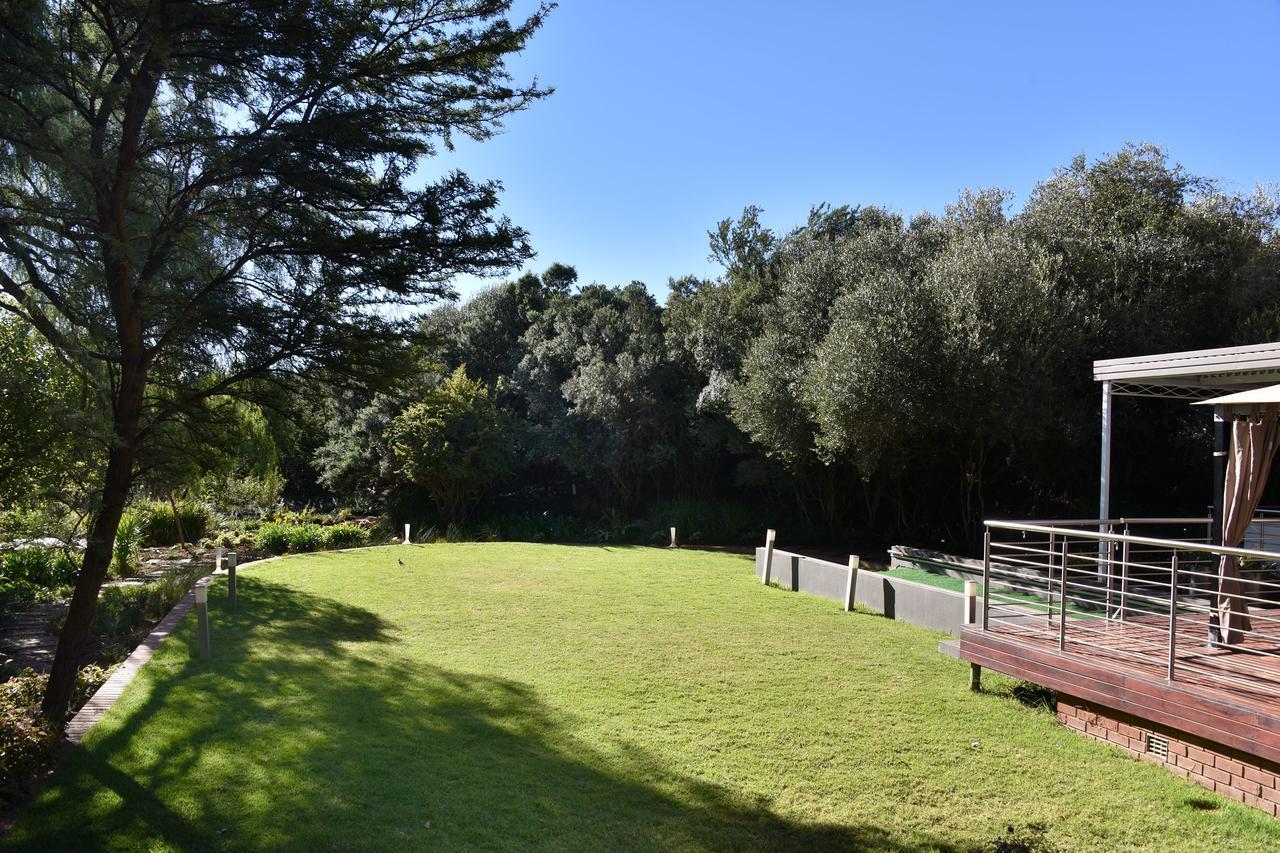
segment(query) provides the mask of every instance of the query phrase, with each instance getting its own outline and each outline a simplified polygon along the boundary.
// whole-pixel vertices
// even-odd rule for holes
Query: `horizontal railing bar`
[[[1113,542],[1157,546],[1179,551],[1200,551],[1222,555],[1244,557],[1250,559],[1263,559],[1280,561],[1280,553],[1223,546],[1203,546],[1178,540],[1105,533],[1086,529],[1074,530],[1043,525],[993,520],[984,521],[985,527],[1005,530],[1034,532],[1050,535],[1080,538],[1102,542]]]

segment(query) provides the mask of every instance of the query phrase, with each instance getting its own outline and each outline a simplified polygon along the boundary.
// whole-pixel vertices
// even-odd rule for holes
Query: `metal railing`
[[[1120,518],[1021,522],[987,521],[984,541],[982,630],[1012,634],[1040,645],[1160,672],[1169,680],[1190,680],[1227,690],[1280,697],[1280,551],[1210,545],[1208,518]],[[1210,626],[1216,624],[1217,606],[1224,598],[1248,612],[1250,624],[1230,637],[1232,643],[1210,642]],[[1240,591],[1224,597],[1218,593],[1219,562],[1224,555],[1237,558],[1242,579]],[[1280,524],[1280,516],[1256,520],[1265,525]]]

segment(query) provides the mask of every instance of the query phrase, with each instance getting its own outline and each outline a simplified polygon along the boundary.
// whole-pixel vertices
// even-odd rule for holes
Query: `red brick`
[[[1274,816],[1277,812],[1277,805],[1253,795],[1245,794],[1244,799],[1245,803],[1270,815]]]
[[[1240,762],[1227,757],[1223,755],[1218,755],[1215,760],[1216,767],[1235,776],[1241,776],[1243,773],[1243,766]]]
[[[1204,776],[1226,785],[1230,783],[1232,778],[1230,774],[1218,768],[1206,766],[1203,771]]]
[[[1168,751],[1170,755],[1186,756],[1187,752],[1187,748],[1185,744],[1180,741],[1170,741]]]
[[[1276,787],[1276,775],[1249,765],[1245,765],[1243,769],[1243,774],[1245,778],[1255,782],[1264,787]]]
[[[1191,758],[1205,765],[1212,766],[1214,761],[1213,754],[1197,747],[1193,746],[1188,746],[1187,754]]]
[[[1231,785],[1219,784],[1217,787],[1218,792],[1223,796],[1243,803],[1245,794],[1239,789]]]
[[[1259,797],[1262,789],[1260,785],[1247,779],[1238,777],[1234,777],[1232,786],[1242,791],[1242,793],[1255,797]]]
[[[1280,790],[1262,787],[1260,795],[1263,799],[1273,803],[1280,804]]]

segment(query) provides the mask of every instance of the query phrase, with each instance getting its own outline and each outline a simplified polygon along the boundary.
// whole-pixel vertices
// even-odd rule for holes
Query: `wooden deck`
[[[1180,616],[1173,681],[1167,678],[1168,644],[1167,617],[1145,617],[1122,622],[1099,619],[1068,619],[1066,651],[1058,651],[1058,624],[1047,625],[1043,615],[1037,618],[990,622],[990,631],[965,627],[960,640],[960,658],[984,667],[1224,745],[1273,762],[1280,762],[1280,658],[1258,651],[1280,652],[1274,644],[1241,650],[1211,648],[1206,644],[1207,616]],[[1280,610],[1272,609],[1255,615],[1280,617]]]

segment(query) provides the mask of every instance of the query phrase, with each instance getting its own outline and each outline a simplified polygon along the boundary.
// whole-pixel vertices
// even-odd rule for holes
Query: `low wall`
[[[887,617],[958,636],[964,623],[965,597],[962,593],[912,581],[889,577],[875,571],[861,570],[858,574],[855,602]],[[820,596],[843,604],[848,576],[848,566],[775,549],[772,557],[771,580],[788,589]],[[756,576],[763,577],[765,548],[756,548]]]

